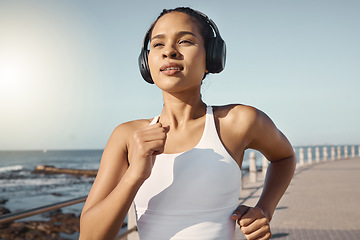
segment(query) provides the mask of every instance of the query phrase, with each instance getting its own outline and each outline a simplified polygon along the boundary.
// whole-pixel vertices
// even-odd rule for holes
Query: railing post
[[[346,144],[344,147],[344,158],[347,159],[348,157],[348,147]]]
[[[333,145],[331,148],[331,160],[335,160],[336,156],[336,153],[335,148]]]
[[[351,146],[351,157],[354,158],[355,156],[355,146],[353,146],[355,145]]]
[[[257,178],[256,173],[256,161],[255,152],[253,151],[251,151],[249,155],[249,177],[251,182],[256,182]]]
[[[308,147],[307,150],[308,163],[311,164],[312,164],[312,154],[311,147]]]
[[[315,156],[316,162],[320,162],[320,156],[319,147],[316,147],[315,150]]]
[[[323,149],[323,160],[326,161],[328,160],[328,154],[327,147],[324,146]]]
[[[299,165],[302,166],[305,164],[304,159],[304,150],[305,149],[301,148],[299,150]]]
[[[339,145],[337,148],[337,159],[340,159],[341,157],[341,148]]]
[[[136,217],[134,203],[132,203],[128,212],[128,230],[129,230],[137,226],[136,219]],[[137,231],[133,231],[127,236],[127,240],[139,240],[138,234]]]
[[[266,174],[269,162],[265,156],[263,154],[262,161],[262,173],[265,178]]]

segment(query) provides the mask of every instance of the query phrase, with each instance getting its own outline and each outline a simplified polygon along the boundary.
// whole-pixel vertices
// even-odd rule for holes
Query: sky
[[[294,146],[325,144],[360,144],[360,43],[360,0],[297,0],[215,1],[211,0],[181,1],[181,5],[174,1],[125,1],[107,0],[103,1],[45,0],[0,0],[0,150],[65,149],[103,149],[113,129],[123,122],[141,118],[151,118],[162,112],[162,92],[154,85],[147,84],[141,77],[137,62],[144,34],[150,25],[164,8],[173,8],[179,6],[189,6],[205,13],[216,23],[227,46],[227,57],[225,69],[222,73],[209,75],[204,82],[202,92],[203,100],[209,105],[217,105],[235,103],[251,105],[265,112],[288,138]]]

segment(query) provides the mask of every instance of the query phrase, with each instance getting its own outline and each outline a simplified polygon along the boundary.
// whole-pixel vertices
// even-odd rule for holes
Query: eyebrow
[[[186,35],[191,35],[197,38],[197,36],[193,33],[189,31],[181,31],[176,34],[178,38],[179,37]],[[151,38],[151,41],[155,39],[161,39],[165,38],[165,34],[158,34]]]

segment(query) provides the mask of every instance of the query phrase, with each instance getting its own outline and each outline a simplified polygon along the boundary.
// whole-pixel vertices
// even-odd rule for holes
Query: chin
[[[155,85],[162,90],[167,92],[171,92],[178,91],[183,88],[181,82],[177,81],[165,81],[167,82],[162,81],[160,82],[155,82]]]
[[[168,86],[176,86],[184,82],[184,79],[180,76],[158,76],[157,78],[153,78],[154,82],[157,86],[161,88],[163,85],[163,87]]]

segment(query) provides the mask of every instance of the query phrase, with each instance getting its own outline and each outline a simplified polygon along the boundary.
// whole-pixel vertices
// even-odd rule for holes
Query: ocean
[[[7,208],[12,212],[22,211],[76,198],[87,195],[94,180],[94,177],[82,177],[62,174],[56,175],[36,174],[32,171],[39,165],[51,165],[60,168],[89,169],[98,169],[102,153],[102,150],[72,150],[70,151],[0,151],[0,198],[1,206]],[[63,213],[72,213],[79,215],[83,206],[83,202],[69,207],[63,208]],[[41,215],[37,215],[23,220],[47,220]]]
[[[9,209],[12,213],[39,207],[84,196],[88,194],[94,180],[94,177],[86,177],[61,174],[57,175],[36,174],[32,171],[39,165],[50,165],[59,168],[88,169],[98,169],[102,153],[102,150],[71,150],[67,151],[0,151],[0,206]],[[63,213],[72,213],[78,216],[81,212],[84,202],[61,209]],[[23,219],[23,221],[36,220],[49,220],[46,214],[41,214]],[[67,239],[78,239],[78,233],[66,236]]]

